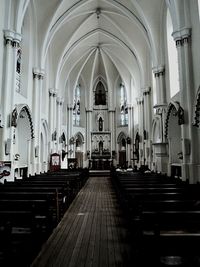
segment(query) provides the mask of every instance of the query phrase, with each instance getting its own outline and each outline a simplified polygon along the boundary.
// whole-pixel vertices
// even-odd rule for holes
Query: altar
[[[92,134],[91,138],[92,144],[92,149],[91,158],[89,162],[89,168],[95,170],[109,170],[112,165],[111,147],[110,148],[111,139],[111,135],[110,131],[100,131],[102,132],[97,131],[93,131]]]
[[[102,159],[98,158],[100,159],[91,159],[89,162],[89,169],[96,170],[110,170],[112,166],[113,162],[112,159]]]

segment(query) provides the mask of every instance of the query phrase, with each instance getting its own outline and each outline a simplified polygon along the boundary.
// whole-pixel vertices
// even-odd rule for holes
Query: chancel
[[[200,0],[60,0],[0,0],[0,211],[0,266],[83,266],[182,266],[195,267],[200,266],[200,253],[198,249],[200,242],[200,79],[199,71],[200,59]]]

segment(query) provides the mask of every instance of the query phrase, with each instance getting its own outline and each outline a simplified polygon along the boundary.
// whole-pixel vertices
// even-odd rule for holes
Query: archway
[[[103,131],[103,120],[100,116],[99,121],[99,131]]]
[[[183,155],[182,151],[181,134],[181,129],[180,125],[184,123],[184,112],[179,103],[177,102],[171,102],[168,107],[166,119],[165,130],[165,134],[168,139],[169,149],[169,173],[173,176],[181,177],[182,175],[182,170],[181,172],[182,167],[182,163]]]
[[[95,105],[106,105],[106,93],[103,83],[100,81],[99,81],[96,87],[95,94]]]
[[[82,168],[83,166],[83,150],[84,138],[82,134],[83,133],[78,132],[75,136],[75,155],[77,166],[78,168]]]
[[[15,177],[27,177],[27,176],[29,172],[30,165],[31,151],[31,139],[34,137],[33,132],[33,127],[31,115],[28,106],[22,105],[17,105],[15,109],[14,109],[12,113],[11,124],[14,128],[13,133],[13,149],[15,164]]]
[[[125,133],[121,132],[118,136],[117,141],[118,145],[119,159],[119,165],[121,168],[125,168],[127,167],[126,156],[126,137]]]
[[[42,125],[40,137],[40,158],[41,170],[42,172],[46,172],[48,168],[48,157],[49,153],[48,149],[48,129],[47,122],[46,120],[42,120]]]

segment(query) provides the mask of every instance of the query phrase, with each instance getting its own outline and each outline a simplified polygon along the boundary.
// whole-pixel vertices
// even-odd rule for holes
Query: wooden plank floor
[[[131,266],[131,247],[128,241],[128,234],[124,224],[112,185],[109,177],[90,177],[71,205],[61,221],[48,240],[43,246],[41,251],[32,264],[32,267],[41,266],[70,267],[74,266],[83,267],[81,266],[90,267],[125,266]]]

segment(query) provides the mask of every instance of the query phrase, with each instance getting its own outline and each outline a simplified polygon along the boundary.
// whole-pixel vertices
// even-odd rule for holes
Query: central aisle
[[[121,216],[119,207],[117,203],[116,196],[111,183],[110,177],[90,177],[71,205],[61,221],[48,240],[44,245],[41,251],[31,266],[41,266],[70,267],[75,266],[79,267],[83,266],[87,267],[92,266],[96,267],[117,266],[130,266],[130,262],[131,250],[128,241],[128,234]]]

